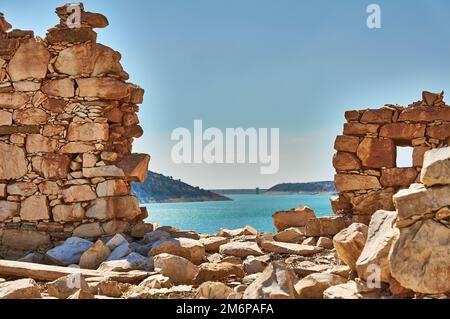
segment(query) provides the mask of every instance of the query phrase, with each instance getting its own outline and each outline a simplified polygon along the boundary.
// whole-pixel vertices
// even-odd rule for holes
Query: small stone
[[[56,247],[46,252],[46,256],[56,263],[63,266],[68,266],[74,264],[78,264],[83,253],[89,249],[93,244],[93,243],[87,240],[81,238],[75,237],[71,237],[65,241],[62,245]]]
[[[169,278],[173,283],[177,285],[184,284],[191,284],[198,272],[198,267],[185,258],[165,253],[160,254],[154,257],[155,272],[156,271]]]
[[[109,248],[100,240],[99,240],[85,252],[83,254],[80,259],[80,263],[79,264],[81,268],[88,269],[97,269],[103,261],[107,259],[111,252]]]
[[[333,241],[334,247],[336,250],[338,257],[348,265],[351,269],[356,270],[356,262],[361,254],[367,240],[368,228],[365,224],[354,223],[334,236]]]

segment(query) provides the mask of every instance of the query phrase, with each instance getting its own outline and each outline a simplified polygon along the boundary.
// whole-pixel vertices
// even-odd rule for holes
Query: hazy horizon
[[[130,1],[112,0],[84,0],[86,11],[103,13],[111,23],[106,29],[96,29],[99,42],[121,52],[123,66],[130,75],[130,81],[144,87],[146,94],[139,115],[145,136],[134,141],[134,152],[145,152],[152,156],[150,170],[179,179],[189,184],[207,189],[238,189],[269,188],[277,184],[333,180],[332,156],[335,136],[341,134],[346,110],[383,107],[384,103],[406,105],[421,99],[421,91],[450,91],[450,79],[443,71],[450,69],[450,42],[435,40],[448,38],[450,31],[448,21],[450,2],[443,0],[430,1],[420,0],[377,1],[281,0],[276,2],[268,0],[225,1],[139,0]],[[205,127],[230,128],[280,128],[280,169],[276,175],[260,175],[259,165],[205,164],[176,165],[171,159],[171,132],[178,127],[192,128],[195,119],[202,119]],[[41,36],[59,21],[53,10],[66,2],[54,0],[38,1],[24,0],[0,1],[0,10],[15,28],[34,30],[36,35]],[[368,30],[366,8],[371,3],[379,4],[382,10],[382,29]],[[406,155],[401,155],[399,161],[406,160]],[[433,39],[434,46],[426,46]]]

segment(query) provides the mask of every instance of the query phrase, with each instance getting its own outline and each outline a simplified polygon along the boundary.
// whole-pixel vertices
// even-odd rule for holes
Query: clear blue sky
[[[450,91],[450,2],[446,0],[386,0],[382,1],[286,0],[84,0],[86,10],[105,14],[111,23],[108,28],[98,30],[98,41],[122,52],[122,63],[131,76],[131,80],[146,89],[146,97],[139,116],[146,135],[135,142],[134,151],[152,154],[151,169],[205,188],[267,187],[280,182],[331,180],[334,172],[331,164],[334,137],[342,131],[344,110],[356,108],[377,108],[387,103],[407,104],[420,99],[421,90]],[[203,119],[204,125],[218,127],[279,127],[281,137],[281,157],[279,174],[273,175],[259,175],[259,165],[176,165],[171,162],[170,151],[174,143],[170,139],[171,131],[178,127],[192,128],[194,119]],[[0,9],[15,28],[34,29],[39,36],[59,21],[53,10],[64,1],[0,0]],[[380,4],[382,11],[382,30],[371,30],[366,27],[366,7],[371,3]]]

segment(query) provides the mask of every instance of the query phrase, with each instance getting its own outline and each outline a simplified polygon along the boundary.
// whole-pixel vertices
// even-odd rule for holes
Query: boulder
[[[302,231],[298,228],[294,227],[290,227],[290,228],[285,229],[277,233],[273,238],[275,241],[291,243],[297,243],[301,242],[306,239]]]
[[[27,173],[27,161],[26,161],[24,149],[17,146],[0,142],[0,179],[5,180],[10,180],[19,179]]]
[[[116,260],[106,261],[100,264],[97,270],[104,272],[127,272],[135,270],[150,271],[154,271],[154,262],[153,257],[145,257],[135,252],[131,252],[125,257],[121,259]]]
[[[68,266],[74,264],[78,264],[83,253],[89,249],[93,244],[93,243],[87,240],[80,238],[76,237],[72,237],[67,239],[63,244],[52,249],[46,252],[46,256],[59,265]]]
[[[46,76],[50,59],[50,54],[46,47],[43,44],[33,39],[22,43],[10,61],[8,67],[8,72],[13,82],[30,79],[44,79]]]
[[[316,245],[325,249],[334,249],[333,240],[327,237],[320,237],[318,240]]]
[[[356,262],[356,270],[360,279],[361,278],[367,281],[369,276],[373,274],[373,269],[368,268],[372,265],[379,266],[381,271],[380,276],[380,281],[388,283],[391,279],[390,268],[388,257],[392,244],[398,234],[398,230],[395,225],[397,214],[395,211],[377,211],[372,217],[368,231],[367,239],[364,248]]]
[[[426,219],[415,223],[410,227],[400,229],[400,233],[394,242],[389,255],[389,262],[392,276],[404,287],[420,293],[429,294],[450,293],[450,260],[449,256],[450,238],[450,229],[442,224],[431,219]]]
[[[206,251],[209,252],[218,252],[220,248],[220,246],[229,242],[230,242],[230,239],[225,237],[217,237],[212,237],[202,238],[198,241],[204,246]]]
[[[111,261],[118,260],[122,259],[126,257],[134,251],[134,250],[133,246],[129,243],[127,242],[125,242],[123,243],[115,248],[116,249],[111,250],[111,254],[108,256],[107,261]]]
[[[223,262],[221,263],[205,263],[201,264],[198,268],[198,272],[194,280],[194,284],[198,285],[204,282],[211,281],[222,281],[226,279],[231,276],[233,276],[236,278],[244,278],[245,274],[242,268],[242,266],[233,264],[231,263]]]
[[[87,292],[89,292],[89,288],[86,282],[84,277],[80,274],[76,273],[59,278],[54,281],[47,284],[48,294],[53,297],[60,299],[66,299],[80,290]]]
[[[66,298],[69,299],[73,299],[84,300],[95,299],[94,295],[89,292],[85,291],[86,290],[79,289],[78,291]]]
[[[220,282],[206,282],[199,286],[196,294],[194,298],[197,299],[240,299],[240,294],[235,292],[233,289]]]
[[[257,235],[257,233],[258,233],[256,229],[250,226],[246,226],[243,228],[231,230],[227,229],[221,229],[217,234],[217,236],[222,237],[235,237],[249,235]]]
[[[251,255],[254,256],[259,256],[263,255],[263,253],[257,244],[253,242],[232,242],[225,244],[221,245],[219,250],[220,254],[225,255],[238,257],[242,258],[246,258],[246,257]]]
[[[379,289],[375,288],[369,288],[364,282],[358,281],[350,281],[343,284],[336,285],[326,289],[323,293],[323,298],[326,299],[380,299],[380,293]]]
[[[360,255],[365,245],[367,239],[368,231],[368,226],[358,223],[354,223],[348,227],[349,228],[344,229],[337,234],[333,237],[333,241],[334,247],[339,258],[352,269],[355,270],[356,268],[356,262]]]
[[[188,284],[192,284],[192,283],[198,272],[198,267],[185,258],[165,253],[154,256],[154,266],[156,271],[169,278],[173,283],[177,285]]]
[[[88,269],[97,269],[101,263],[107,259],[111,252],[109,248],[100,240],[99,240],[85,252],[81,256],[79,264],[81,268]]]
[[[244,261],[243,264],[244,270],[247,275],[263,272],[264,270],[268,265],[270,261],[270,257],[268,256],[262,256],[256,257],[252,256],[248,256]]]
[[[297,280],[295,273],[290,268],[289,270],[283,262],[273,262],[248,286],[243,295],[243,299],[293,299],[297,298],[294,286]]]
[[[443,207],[450,206],[450,186],[446,185],[442,186],[437,186],[427,189],[421,184],[413,184],[407,189],[401,190],[393,196],[393,200],[398,213],[398,220],[401,221],[413,218],[419,218],[423,215],[437,211]]]
[[[436,185],[446,185],[450,184],[450,147],[445,147],[447,148],[442,148],[430,150],[425,153],[424,158],[423,166],[420,179],[423,184],[428,187]]]
[[[314,211],[306,206],[300,206],[289,211],[280,211],[276,213],[272,216],[274,224],[278,231],[282,231],[289,228],[294,227],[301,227],[305,226],[308,220],[315,217]]]
[[[314,273],[307,276],[302,279],[295,285],[295,289],[298,296],[296,297],[299,299],[323,299],[323,292],[330,287],[346,283],[347,281],[346,279],[340,276],[331,274],[321,273]]]
[[[139,182],[143,183],[146,179],[148,174],[148,167],[151,159],[149,155],[145,154],[131,154],[122,158],[122,160],[118,163],[118,167],[122,169],[128,181]]]
[[[308,237],[333,236],[348,226],[346,219],[342,216],[328,216],[330,217],[315,218],[309,219],[305,227],[305,235]]]
[[[149,255],[154,256],[162,253],[166,253],[186,258],[194,264],[198,265],[202,262],[205,255],[205,248],[199,241],[187,238],[163,238],[154,243],[150,252],[149,251]]]
[[[295,255],[308,256],[321,252],[323,248],[315,246],[303,245],[299,244],[287,243],[272,241],[266,241],[262,243],[262,249],[268,252],[287,254]]]
[[[32,279],[20,279],[18,280],[0,283],[0,299],[28,299],[41,298],[39,287],[36,282]]]

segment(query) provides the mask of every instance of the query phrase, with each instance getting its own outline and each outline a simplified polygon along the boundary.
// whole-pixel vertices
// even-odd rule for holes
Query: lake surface
[[[313,209],[318,217],[333,215],[329,199],[331,195],[326,194],[322,195],[226,195],[234,201],[212,202],[178,203],[165,203],[149,204],[143,205],[148,208],[149,214],[148,222],[156,222],[165,226],[174,226],[183,230],[193,230],[202,233],[216,233],[220,228],[234,229],[249,225],[254,227],[259,231],[271,232],[275,231],[272,220],[272,214],[281,210],[287,210],[302,205],[306,205]]]

